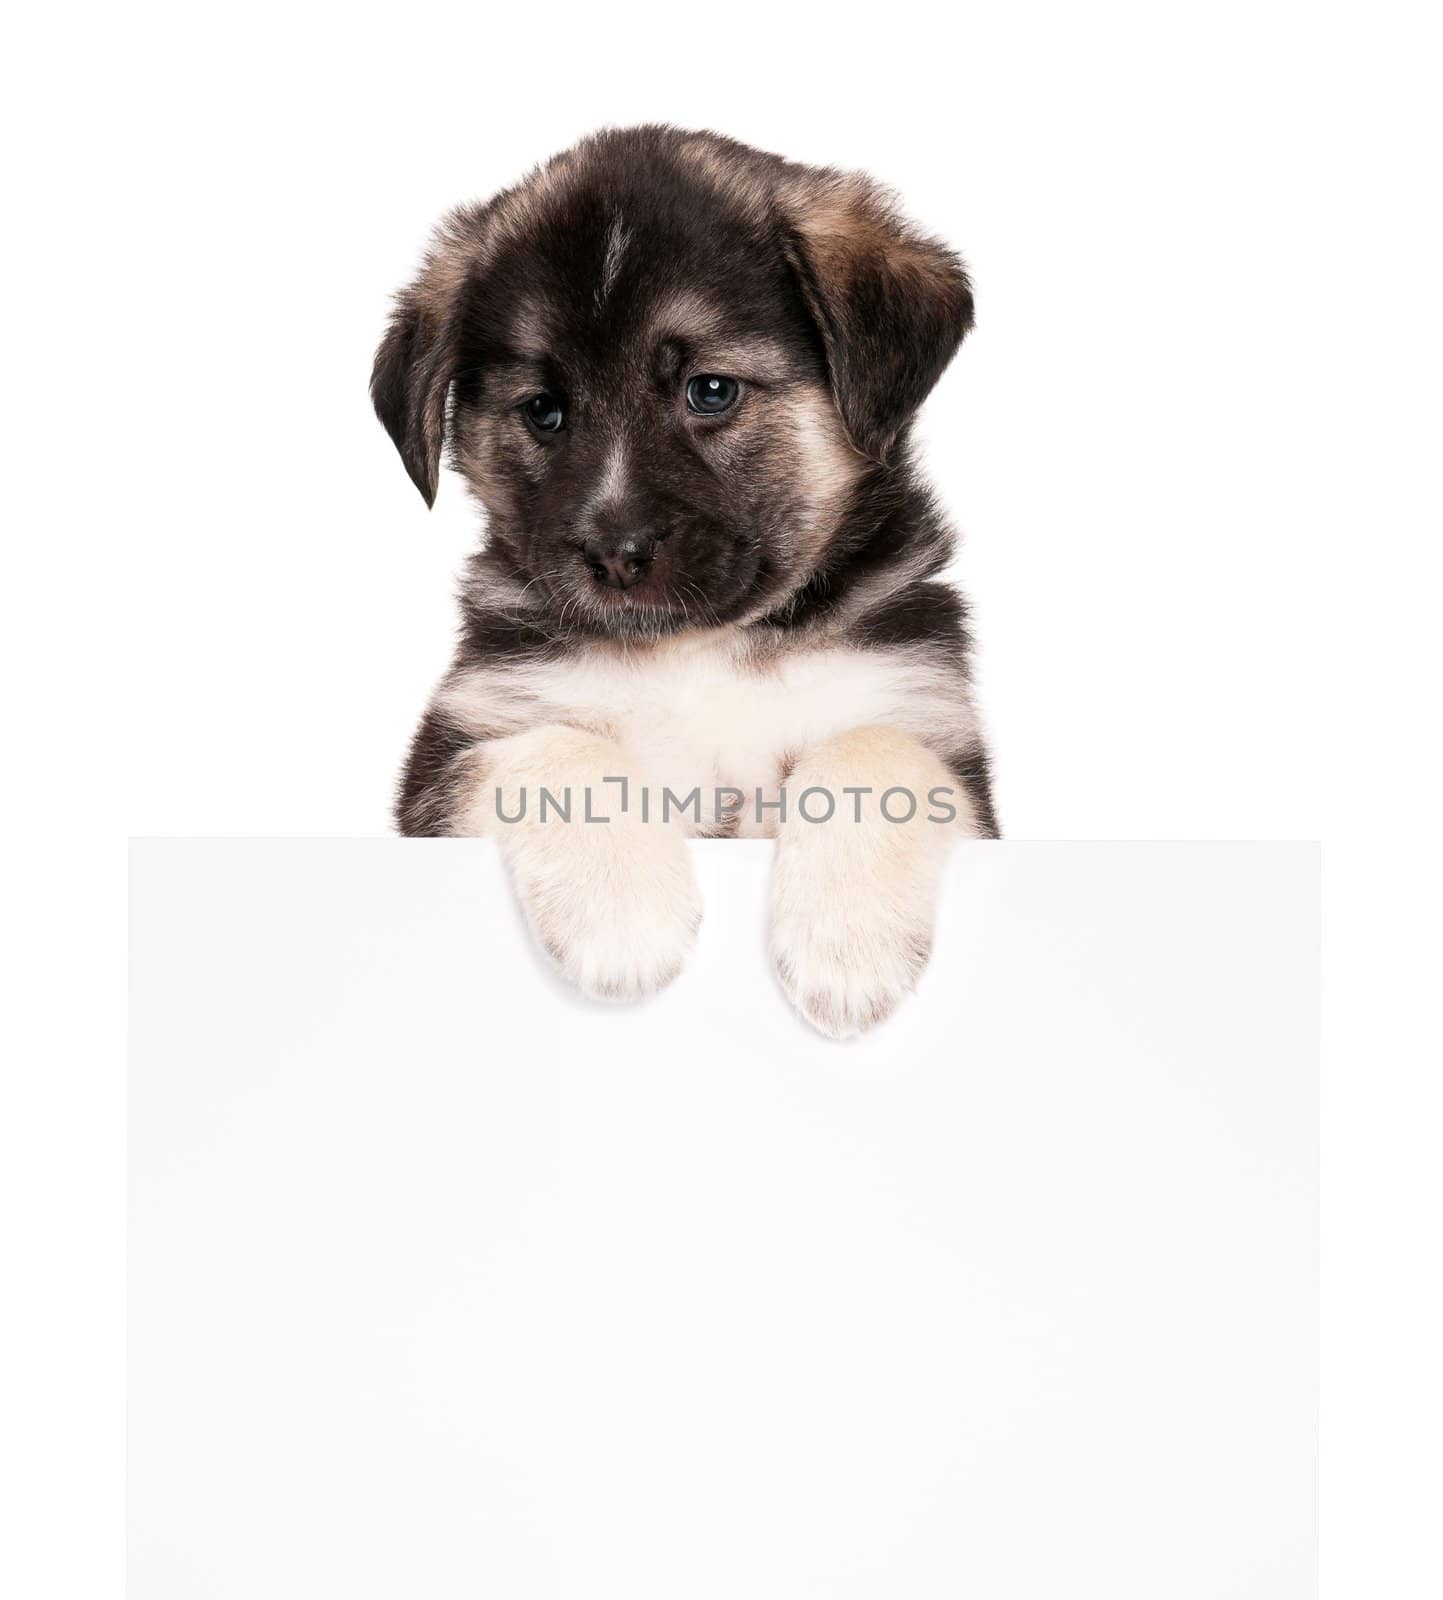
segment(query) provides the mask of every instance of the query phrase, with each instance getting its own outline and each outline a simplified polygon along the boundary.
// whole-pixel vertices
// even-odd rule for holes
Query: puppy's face
[[[505,543],[518,571],[585,628],[628,630],[731,618],[786,590],[816,557],[829,524],[864,463],[848,441],[828,390],[821,345],[781,254],[738,229],[711,195],[700,194],[679,214],[657,214],[641,195],[586,190],[557,205],[544,224],[502,244],[462,334],[454,391],[453,459],[488,509],[493,542]]]
[[[457,213],[444,225],[422,275],[405,295],[377,359],[373,389],[378,409],[428,502],[434,495],[442,443],[488,513],[491,552],[529,598],[581,633],[650,634],[764,615],[823,568],[860,476],[886,457],[970,324],[971,298],[956,258],[906,228],[866,180],[799,167],[714,137],[653,128],[603,135],[578,147],[484,207]]]

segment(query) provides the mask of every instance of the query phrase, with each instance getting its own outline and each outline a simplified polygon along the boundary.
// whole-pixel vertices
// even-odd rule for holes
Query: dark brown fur
[[[427,504],[435,499],[443,449],[487,514],[488,539],[467,573],[457,666],[541,659],[598,639],[652,640],[693,627],[736,627],[769,649],[827,635],[863,649],[914,651],[965,679],[969,647],[963,601],[936,578],[951,553],[951,536],[915,470],[908,445],[909,424],[972,324],[972,291],[958,257],[902,220],[884,191],[860,176],[796,165],[716,135],[648,127],[603,133],[560,156],[487,204],[460,208],[443,224],[419,277],[403,294],[376,358],[372,387],[376,408]],[[469,739],[434,708],[418,733],[400,795],[399,822],[405,832],[446,832],[451,786]],[[936,741],[973,800],[986,832],[995,833],[985,753],[974,731]],[[690,374],[721,372],[742,382],[742,400],[725,416],[695,416],[683,400]],[[557,396],[567,423],[556,435],[540,434],[523,413],[530,398]],[[634,584],[623,592],[599,578],[634,546],[645,549]]]

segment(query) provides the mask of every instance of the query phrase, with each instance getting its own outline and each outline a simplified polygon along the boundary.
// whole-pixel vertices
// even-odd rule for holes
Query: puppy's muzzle
[[[594,579],[605,587],[624,590],[642,581],[650,570],[655,550],[655,540],[649,535],[634,532],[623,535],[608,535],[587,540],[582,553]]]

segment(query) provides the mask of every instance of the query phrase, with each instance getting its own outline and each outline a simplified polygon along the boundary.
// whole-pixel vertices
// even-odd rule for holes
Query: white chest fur
[[[747,802],[741,817],[743,832],[772,830],[755,822],[755,791],[774,795],[786,766],[815,744],[847,729],[876,724],[894,726],[929,742],[941,735],[956,747],[971,729],[971,716],[964,685],[926,660],[902,651],[864,650],[845,646],[791,651],[761,662],[750,657],[734,633],[693,634],[651,645],[585,645],[558,662],[466,670],[448,682],[439,699],[444,710],[480,736],[501,736],[552,721],[604,730],[624,747],[639,780],[682,794],[694,787],[731,786],[743,792]]]

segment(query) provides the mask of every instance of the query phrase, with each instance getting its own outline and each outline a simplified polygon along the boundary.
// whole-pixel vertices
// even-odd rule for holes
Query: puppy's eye
[[[528,423],[539,432],[551,434],[559,432],[564,427],[565,415],[561,402],[551,394],[543,393],[530,398],[522,408]]]
[[[726,411],[735,404],[740,394],[740,384],[734,378],[710,374],[704,374],[691,378],[686,387],[686,398],[689,409],[698,414],[711,415]]]

